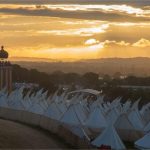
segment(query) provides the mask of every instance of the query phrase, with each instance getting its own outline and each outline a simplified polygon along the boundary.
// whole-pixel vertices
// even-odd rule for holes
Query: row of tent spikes
[[[63,93],[59,96],[57,96],[59,90],[49,97],[47,99],[47,91],[43,93],[43,89],[40,90],[34,95],[29,96],[29,93],[23,98],[23,91],[24,87],[22,87],[22,88],[14,90],[13,92],[8,95],[6,94],[6,90],[4,88],[1,92],[0,90],[0,95],[4,94],[4,92],[6,96],[7,95],[7,100],[8,98],[9,105],[13,105],[13,101],[12,102],[10,101],[13,100],[15,93],[19,99],[19,96],[22,100],[29,99],[30,96],[31,100],[32,98],[37,101],[35,102],[38,103],[41,101],[46,101],[50,100],[50,103],[55,102],[59,104],[60,103],[63,101],[63,102],[68,103],[66,99],[65,101],[66,95],[66,93]],[[97,105],[102,104],[104,110],[107,110],[107,114],[109,112],[108,109],[112,109],[117,107],[120,106],[122,108],[124,108],[124,113],[128,111],[128,110],[132,111],[131,110],[139,111],[138,109],[138,105],[140,100],[137,100],[131,107],[131,103],[132,102],[128,101],[123,105],[120,105],[120,102],[121,98],[119,98],[115,99],[112,103],[104,103],[103,98],[103,96],[99,96],[98,100],[92,103],[91,108],[93,112],[94,108]],[[83,100],[83,95],[79,95],[75,96],[70,100],[67,108],[66,111],[67,112],[71,106],[72,105],[74,105],[79,102]],[[148,105],[144,105],[140,111],[140,112],[144,114],[144,112],[148,109],[149,109],[150,104],[146,104]],[[111,128],[111,132],[113,131],[115,135],[115,130],[112,125],[112,123],[108,126],[110,127],[106,130],[110,130]],[[86,133],[83,128],[83,131],[87,138],[89,139],[88,135]],[[76,115],[82,126],[82,124],[81,119],[79,118],[77,114]],[[62,115],[60,119],[60,120],[62,119],[64,115]],[[74,112],[76,113],[75,109]],[[92,107],[93,105],[93,109]],[[66,121],[65,123],[67,123]],[[89,111],[90,113],[90,110]],[[94,145],[94,142],[93,143]]]

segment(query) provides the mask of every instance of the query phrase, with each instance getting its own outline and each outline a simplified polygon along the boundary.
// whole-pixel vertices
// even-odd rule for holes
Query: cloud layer
[[[130,0],[89,0],[18,0],[0,0],[0,43],[5,45],[11,56],[26,57],[37,57],[63,59],[67,58],[80,59],[108,57],[137,57],[141,56],[146,57],[150,57],[150,35],[148,31],[150,31],[150,0],[135,0],[134,2]]]
[[[145,7],[143,8],[130,6],[123,4],[125,5],[101,5],[103,4],[95,5],[86,5],[72,4],[66,5],[68,4],[60,4],[54,5],[56,4],[52,4],[48,5],[0,5],[0,11],[1,13],[14,14],[32,16],[38,16],[57,17],[68,18],[85,19],[114,21],[120,21],[118,22],[127,21],[131,22],[136,21],[150,21],[150,12],[149,8]]]

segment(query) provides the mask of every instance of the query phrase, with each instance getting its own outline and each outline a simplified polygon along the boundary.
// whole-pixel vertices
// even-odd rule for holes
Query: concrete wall
[[[17,121],[23,123],[40,127],[57,135],[57,136],[61,138],[67,143],[77,148],[91,148],[91,146],[89,142],[85,139],[81,139],[70,131],[71,130],[68,130],[66,126],[61,124],[61,123],[56,120],[49,118],[45,116],[26,111],[21,110],[17,110],[8,108],[4,108],[0,107],[0,117],[8,120]],[[118,133],[122,140],[133,142],[142,137],[143,137],[144,134],[142,132],[134,131],[128,130],[130,131],[124,130],[117,130]],[[96,137],[95,135],[94,137]]]
[[[0,107],[0,117],[8,120],[17,121],[22,123],[26,123],[27,124],[41,127],[43,129],[50,131],[50,132],[58,135],[58,137],[62,138],[65,142],[73,146],[73,147],[82,148],[89,148],[91,147],[88,141],[84,139],[80,139],[79,137],[75,135],[69,130],[59,122],[50,118],[37,114],[34,114],[34,113],[21,110],[16,110],[8,108],[4,108]]]

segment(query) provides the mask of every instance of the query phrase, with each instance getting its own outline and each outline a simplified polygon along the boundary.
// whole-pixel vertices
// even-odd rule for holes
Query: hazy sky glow
[[[134,4],[129,0],[120,0],[120,2],[113,0],[107,0],[107,3],[101,0],[92,0],[92,3],[88,2],[88,3],[83,0],[73,0],[67,3],[61,3],[50,0],[45,0],[45,4],[42,0],[30,0],[30,5],[28,0],[5,0],[0,1],[0,44],[4,44],[12,57],[28,57],[49,58],[62,60],[67,59],[72,59],[76,60],[81,59],[87,59],[107,57],[150,57],[150,0],[137,0]]]

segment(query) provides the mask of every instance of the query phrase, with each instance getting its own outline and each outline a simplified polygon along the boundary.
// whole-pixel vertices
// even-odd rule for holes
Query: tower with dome
[[[9,93],[12,89],[12,66],[10,62],[11,61],[8,61],[9,54],[8,53],[5,49],[4,51],[4,46],[1,46],[0,53],[0,90],[1,90],[5,88],[8,90]]]

